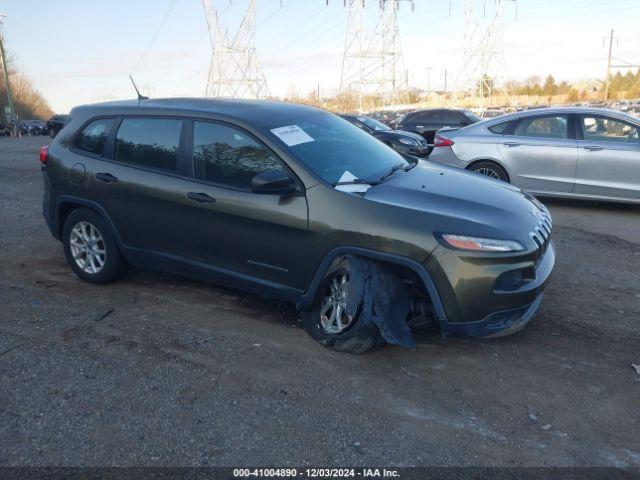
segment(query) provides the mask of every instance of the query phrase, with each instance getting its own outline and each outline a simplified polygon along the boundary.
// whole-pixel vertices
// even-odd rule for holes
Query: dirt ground
[[[630,364],[640,364],[640,207],[547,201],[554,216],[558,264],[538,314],[523,332],[495,340],[443,340],[436,334],[419,334],[415,351],[388,346],[360,356],[336,353],[313,342],[300,327],[294,307],[215,286],[150,272],[132,271],[125,280],[104,287],[84,283],[74,276],[64,260],[61,244],[50,236],[41,214],[42,181],[37,157],[38,146],[50,140],[45,138],[0,139],[0,466],[31,465],[100,466],[127,465],[414,466],[640,466],[640,376]]]

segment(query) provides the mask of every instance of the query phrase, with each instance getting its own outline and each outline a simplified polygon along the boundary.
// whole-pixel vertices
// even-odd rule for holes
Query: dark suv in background
[[[54,237],[61,240],[70,266],[82,280],[103,284],[120,278],[130,265],[172,272],[297,303],[306,331],[319,342],[345,352],[362,352],[384,341],[410,345],[409,327],[429,318],[447,336],[493,336],[520,329],[536,311],[555,260],[549,212],[539,202],[509,184],[414,158],[408,160],[344,119],[313,107],[285,103],[194,99],[170,99],[114,102],[75,108],[54,142],[40,152],[45,188],[43,203],[44,217]]]
[[[47,129],[49,134],[51,138],[54,138],[58,133],[64,126],[69,119],[69,116],[65,114],[55,114],[51,117],[50,117],[46,124]]]
[[[425,109],[411,112],[401,118],[395,126],[396,130],[403,130],[417,133],[423,136],[427,140],[430,145],[434,144],[435,132],[443,128],[461,128],[483,120],[481,118],[468,110],[454,109]]]
[[[419,157],[426,157],[429,152],[427,141],[420,135],[415,133],[396,130],[377,120],[367,116],[354,114],[352,115],[341,115],[341,117],[373,136],[398,152],[404,154]]]

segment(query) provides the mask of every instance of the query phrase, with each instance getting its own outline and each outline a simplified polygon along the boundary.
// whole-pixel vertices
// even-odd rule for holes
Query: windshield
[[[359,116],[355,118],[373,130],[378,131],[387,131],[392,129],[381,122],[369,117],[363,116]]]
[[[372,136],[345,120],[332,114],[322,113],[292,120],[291,125],[284,125],[268,130],[271,135],[286,145],[288,150],[311,171],[327,183],[333,184],[339,181],[347,171],[358,179],[377,181],[395,165],[410,165],[399,154]]]

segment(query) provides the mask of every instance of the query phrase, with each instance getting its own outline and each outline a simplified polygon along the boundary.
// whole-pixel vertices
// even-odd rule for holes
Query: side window
[[[619,120],[601,116],[582,116],[582,126],[585,140],[603,142],[615,142],[636,143],[640,142],[638,129],[630,124]]]
[[[567,134],[568,118],[564,115],[559,116],[529,117],[523,118],[516,127],[514,134],[518,136],[546,138],[561,139],[567,139]]]
[[[510,134],[507,132],[512,122],[508,121],[506,122],[499,123],[489,127],[488,128],[489,131],[495,134],[501,134],[499,135]]]
[[[86,126],[74,140],[74,146],[79,149],[93,154],[100,155],[103,153],[104,146],[107,139],[113,123],[113,119],[99,119],[93,121]]]
[[[426,122],[424,123],[435,121],[435,117],[436,117],[439,111],[426,111],[418,113],[411,117],[410,121],[415,123]]]
[[[448,124],[458,124],[466,120],[461,114],[455,111],[450,111],[442,110],[439,114],[437,120],[443,123]]]
[[[126,163],[168,171],[176,172],[182,121],[177,119],[143,118],[124,118],[116,134],[115,160]]]
[[[196,178],[220,184],[241,188],[250,188],[252,178],[259,173],[272,170],[286,171],[281,163],[266,148],[238,129],[214,123],[195,121],[194,126],[193,159]]]

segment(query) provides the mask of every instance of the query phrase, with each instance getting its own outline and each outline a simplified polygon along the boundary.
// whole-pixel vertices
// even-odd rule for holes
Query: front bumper
[[[444,310],[445,316],[438,319],[444,337],[490,337],[510,334],[523,328],[535,314],[541,302],[543,291],[547,284],[555,264],[555,248],[551,241],[542,254],[535,252],[527,252],[519,254],[483,255],[455,251],[440,247],[427,260],[425,265],[434,279]],[[499,280],[516,271],[526,272],[528,278],[507,288]]]

